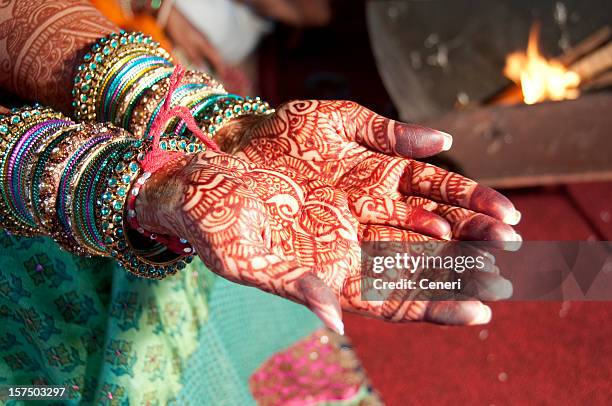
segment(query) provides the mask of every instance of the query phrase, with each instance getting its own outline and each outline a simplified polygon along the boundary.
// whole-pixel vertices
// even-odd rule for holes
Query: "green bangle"
[[[110,256],[114,258],[129,272],[138,276],[147,278],[160,279],[177,272],[193,260],[193,254],[179,254],[171,251],[167,247],[153,239],[145,237],[128,225],[126,216],[128,193],[137,193],[139,188],[131,188],[137,183],[142,185],[148,177],[141,169],[139,162],[144,156],[147,147],[143,147],[143,141],[131,139],[132,143],[114,168],[105,191],[110,197],[107,204],[103,205],[101,209],[101,218],[105,247]],[[162,149],[171,150],[187,153],[196,153],[205,150],[204,146],[195,143],[189,144],[181,140],[167,140]]]

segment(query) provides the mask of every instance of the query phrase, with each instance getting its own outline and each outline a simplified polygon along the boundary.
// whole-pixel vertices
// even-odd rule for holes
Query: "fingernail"
[[[318,305],[310,308],[327,327],[331,329],[340,335],[344,335],[344,326],[340,315],[337,310],[333,308],[333,306]]]
[[[332,329],[337,333],[342,336],[344,335],[344,325],[342,321],[338,319],[333,322],[334,325]]]
[[[522,215],[519,211],[515,209],[514,212],[508,214],[503,220],[504,223],[511,225],[515,225],[519,223],[521,219]]]
[[[499,284],[498,289],[498,295],[499,300],[506,299],[510,298],[512,296],[513,292],[513,287],[512,283],[508,280],[507,279],[503,279]]]
[[[492,312],[491,308],[487,305],[481,304],[481,309],[479,313],[476,317],[470,324],[471,325],[477,325],[486,324],[491,320]]]
[[[483,255],[493,264],[497,263],[496,262],[496,259],[494,255],[493,255],[489,252],[484,252]]]
[[[519,234],[514,230],[513,229],[513,233],[504,244],[504,249],[512,252],[517,251],[521,248],[523,239],[521,235]]]
[[[449,134],[442,132],[440,133],[442,133],[444,137],[444,141],[442,150],[445,151],[451,150],[449,149],[451,148],[453,141],[453,137]]]
[[[323,322],[326,326],[332,330],[340,335],[344,335],[344,325],[341,319],[335,314],[331,314],[328,312],[315,312],[317,315]]]

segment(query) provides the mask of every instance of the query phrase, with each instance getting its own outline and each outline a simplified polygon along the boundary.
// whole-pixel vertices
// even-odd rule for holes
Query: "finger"
[[[312,312],[316,314],[323,323],[334,331],[341,335],[344,335],[344,326],[342,320],[342,310],[337,295],[322,280],[312,273],[306,273],[297,280],[296,284],[298,291],[303,295],[302,301]]]
[[[423,319],[430,322],[448,325],[477,325],[486,324],[491,320],[492,312],[490,307],[485,305],[479,301],[438,301],[434,302],[429,302]]]
[[[461,249],[464,255],[474,258],[478,259],[482,262],[483,266],[479,271],[492,273],[499,274],[500,270],[495,264],[496,260],[495,256],[489,252],[483,249],[480,243],[475,243],[461,242]]]
[[[206,61],[202,54],[199,51],[199,50],[192,41],[185,41],[181,44],[180,48],[184,53],[189,62],[194,65],[200,68],[206,67]]]
[[[453,232],[453,237],[457,239],[471,241],[522,241],[522,237],[511,226],[500,221],[490,216],[459,207],[442,204],[436,206],[435,212],[447,220],[451,225]]]
[[[463,176],[420,161],[411,160],[399,182],[399,191],[407,195],[414,195],[424,197],[442,203],[465,208],[480,213],[486,214],[507,224],[514,225],[520,221],[521,215],[508,198],[488,187],[480,185],[474,181]]]
[[[407,196],[401,200],[413,206],[421,207],[434,212],[448,221],[451,226],[453,239],[478,242],[479,248],[497,248],[512,251],[520,249],[522,238],[513,228],[506,224],[489,216],[459,207],[437,203],[425,198],[416,196]],[[482,251],[484,255],[493,257],[490,253]]]
[[[173,8],[170,15],[166,29],[168,34],[184,53],[190,62],[197,66],[202,67],[208,64],[220,74],[223,69],[223,61],[216,49],[204,34],[191,23],[177,8]]]
[[[251,265],[257,272],[252,273],[252,283],[264,290],[279,295],[302,304],[311,310],[329,328],[341,335],[345,334],[344,329],[341,307],[337,296],[328,285],[315,275],[314,271],[301,266],[292,261],[288,261],[272,253],[261,245],[258,247],[263,250],[262,255],[254,256],[251,261]]]
[[[251,285],[302,304],[309,308],[329,328],[341,335],[345,334],[342,319],[342,313],[338,297],[327,284],[315,275],[313,270],[300,266],[296,263],[277,256],[263,246],[263,240],[255,242],[261,255],[252,256],[250,265],[254,272],[249,273],[250,278],[241,278],[241,282],[249,281]]]
[[[431,156],[450,149],[452,145],[452,136],[446,133],[418,125],[404,123],[386,118],[356,103],[345,102],[345,109],[354,127],[356,141],[382,153],[392,154],[407,158],[421,158]]]
[[[497,274],[485,272],[475,271],[470,273],[469,277],[465,281],[465,285],[462,289],[462,293],[474,298],[484,301],[496,301],[511,298],[513,291],[513,287],[511,282]]]
[[[420,196],[402,196],[401,200],[412,206],[419,207],[429,211],[435,212],[438,206],[438,203]]]
[[[209,247],[197,244],[196,250],[209,268],[220,275],[237,283],[248,285],[302,304],[309,308],[329,328],[341,335],[345,334],[342,319],[342,313],[338,297],[323,281],[314,274],[312,270],[302,266],[293,261],[289,261],[274,254],[268,249],[263,239],[250,234],[251,238],[241,240],[223,250],[224,254],[216,266],[207,262],[219,255],[211,254]],[[240,269],[228,270],[227,264],[242,264]]]
[[[407,322],[420,320],[442,324],[462,325],[485,324],[491,319],[491,309],[474,300],[468,301],[439,301],[431,302],[422,298],[432,295],[418,290],[407,290],[397,289],[390,292],[378,292],[368,283],[363,283],[364,274],[360,273],[348,277],[344,286],[341,297],[343,308],[354,313],[376,317],[395,322]],[[381,237],[390,236],[396,241],[401,237],[406,241],[420,241],[418,234],[389,227],[370,225],[362,226],[362,233],[365,240],[373,237],[373,241],[381,241]],[[449,297],[458,297],[458,293],[452,293]],[[462,299],[466,296],[461,294]]]
[[[354,193],[348,196],[349,208],[361,224],[385,225],[399,228],[441,239],[450,239],[451,229],[447,221],[436,214],[428,211],[419,207],[411,206],[401,201],[395,200],[388,197],[367,195]]]

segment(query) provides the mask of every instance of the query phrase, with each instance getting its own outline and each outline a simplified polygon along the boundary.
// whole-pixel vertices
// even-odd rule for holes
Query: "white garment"
[[[206,36],[211,43],[218,51],[224,61],[232,65],[241,62],[254,50],[262,36],[271,30],[273,24],[256,14],[246,5],[229,0],[175,0],[175,7],[202,33]]]

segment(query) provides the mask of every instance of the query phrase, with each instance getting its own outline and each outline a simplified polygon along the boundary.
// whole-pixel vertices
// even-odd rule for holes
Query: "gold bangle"
[[[102,38],[92,46],[92,50],[84,56],[82,64],[78,68],[78,72],[75,77],[73,90],[75,117],[82,121],[94,121],[98,119],[96,111],[96,103],[101,90],[112,72],[119,69],[117,64],[121,57],[140,53],[165,58],[171,63],[172,59],[169,53],[150,37],[140,33],[129,33],[121,31],[120,33],[113,33],[106,37]]]
[[[148,125],[155,110],[162,102],[168,90],[169,84],[169,79],[164,79],[147,90],[134,109],[132,116],[129,123],[129,130],[138,137],[144,137]],[[207,85],[206,90],[211,94],[215,93],[222,94],[226,92],[222,85],[210,76],[204,73],[190,70],[185,73],[181,84],[203,84]]]

